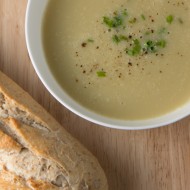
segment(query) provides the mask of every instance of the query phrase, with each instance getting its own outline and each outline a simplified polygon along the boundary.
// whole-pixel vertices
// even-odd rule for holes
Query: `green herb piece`
[[[178,18],[178,22],[181,24],[183,24],[183,20],[180,18]]]
[[[106,77],[106,72],[104,71],[97,71],[97,76],[100,77]]]
[[[116,28],[122,25],[123,23],[123,18],[120,16],[114,16],[113,18],[105,17],[107,16],[103,17],[103,21],[108,27],[112,28]]]
[[[122,25],[123,23],[123,19],[119,16],[115,17],[113,19],[113,27],[117,27]]]
[[[94,40],[90,38],[86,41],[92,43],[94,42]]]
[[[142,14],[141,16],[142,20],[146,20],[145,16]]]
[[[174,19],[173,15],[170,15],[166,17],[166,19],[167,23],[171,24],[172,23]]]
[[[139,54],[141,51],[141,45],[139,40],[138,39],[134,39],[136,40],[133,40],[133,48],[132,49],[128,49],[128,48],[125,50],[127,54],[131,56],[135,56]]]
[[[165,40],[161,40],[157,41],[148,40],[144,45],[143,51],[147,52],[148,53],[153,53],[158,52],[156,51],[160,48],[165,48],[166,46],[166,41]]]
[[[130,18],[129,23],[133,24],[137,22],[137,19],[135,17],[131,19]]]
[[[115,34],[112,38],[113,42],[115,42],[117,44],[122,40],[116,35]]]
[[[148,40],[144,45],[144,46],[143,50],[147,52],[154,53],[156,52],[156,43],[154,41],[150,40]]]
[[[127,37],[123,35],[118,35],[120,36],[116,35],[113,35],[112,39],[114,43],[115,42],[117,44],[122,41],[128,41],[128,38]]]
[[[156,46],[158,46],[162,48],[165,48],[166,46],[166,41],[164,40],[160,40],[156,42]]]
[[[113,27],[113,20],[108,17],[103,17],[103,21],[106,25],[110,27],[110,28]]]
[[[126,10],[125,8],[122,12],[123,17],[124,16],[128,16],[127,8]]]
[[[133,56],[137,55],[135,51],[132,49],[126,49],[126,53],[131,56]]]

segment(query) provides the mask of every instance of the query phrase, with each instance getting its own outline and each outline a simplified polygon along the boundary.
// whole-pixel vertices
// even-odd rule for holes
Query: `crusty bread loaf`
[[[108,189],[106,177],[96,158],[88,151],[61,126],[36,102],[28,94],[0,71],[0,189],[3,190],[80,190],[106,190]]]

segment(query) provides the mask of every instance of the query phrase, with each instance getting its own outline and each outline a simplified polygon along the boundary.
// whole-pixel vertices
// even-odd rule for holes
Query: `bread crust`
[[[31,96],[0,71],[0,93],[3,97],[4,101],[0,103],[0,108],[5,109],[5,103],[8,109],[16,110],[25,114],[23,117],[27,120],[31,120],[38,124],[40,127],[34,127],[22,121],[16,113],[5,115],[0,113],[0,120],[4,123],[9,134],[6,134],[0,130],[0,151],[4,149],[7,151],[20,151],[24,147],[30,150],[36,157],[47,159],[55,163],[63,172],[68,183],[68,187],[59,188],[57,189],[70,190],[107,190],[108,188],[107,181],[104,173],[96,158],[75,139],[45,110],[37,102],[31,98]],[[56,189],[57,187],[53,184],[41,181],[37,179],[25,179],[27,186],[22,188],[29,189],[35,189],[35,185],[40,190]],[[7,189],[12,189],[11,184],[3,179],[0,174],[0,183],[6,187],[8,185]]]
[[[10,137],[1,131],[0,132],[0,150],[2,151],[6,151],[11,152],[15,151],[19,152],[21,149],[22,148],[20,144],[15,141]]]
[[[28,179],[27,181],[19,176],[11,172],[10,172],[4,167],[0,172],[0,189],[3,190],[38,190],[45,190],[43,189],[52,190],[58,190],[60,189],[56,187],[49,183],[41,181],[39,181],[32,179]]]

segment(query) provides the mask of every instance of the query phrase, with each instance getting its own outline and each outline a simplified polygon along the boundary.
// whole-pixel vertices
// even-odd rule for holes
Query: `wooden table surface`
[[[88,122],[72,113],[55,100],[48,92],[40,81],[33,68],[27,52],[25,40],[24,27],[27,0],[0,0],[0,69],[27,91],[30,95],[55,117],[61,124],[65,128],[75,137],[96,156],[106,173],[111,190],[190,190],[190,117],[184,119],[178,122],[168,126],[151,130],[137,131],[125,131],[106,128]]]

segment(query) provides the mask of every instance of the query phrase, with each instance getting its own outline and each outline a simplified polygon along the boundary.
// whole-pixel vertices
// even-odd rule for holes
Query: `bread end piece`
[[[53,189],[66,190],[107,190],[108,188],[106,177],[96,158],[74,138],[45,110],[27,93],[14,82],[1,72],[0,73],[0,120],[3,124],[0,128],[0,151],[5,150],[7,157],[13,160],[17,159],[24,155],[29,155],[33,159],[32,161],[33,167],[26,167],[27,172],[23,170],[21,165],[15,165],[17,170],[13,167],[8,162],[1,158],[2,156],[0,153],[0,162],[4,169],[6,168],[7,172],[14,174],[16,178],[24,180],[22,184],[16,183],[20,180],[14,180],[9,182],[9,178],[3,178],[0,174],[0,180],[4,186],[9,185],[11,190],[12,182],[14,186],[19,184],[20,187],[14,189],[30,189],[49,190]],[[46,167],[48,164],[52,166],[52,170],[47,170],[49,176],[44,176],[42,171],[42,175],[33,175],[35,174],[34,170],[40,170],[45,162]],[[18,155],[12,159],[10,153],[11,151],[16,152],[11,155]],[[4,142],[9,142],[7,143],[2,143],[2,138]],[[5,171],[0,168],[0,172]]]

